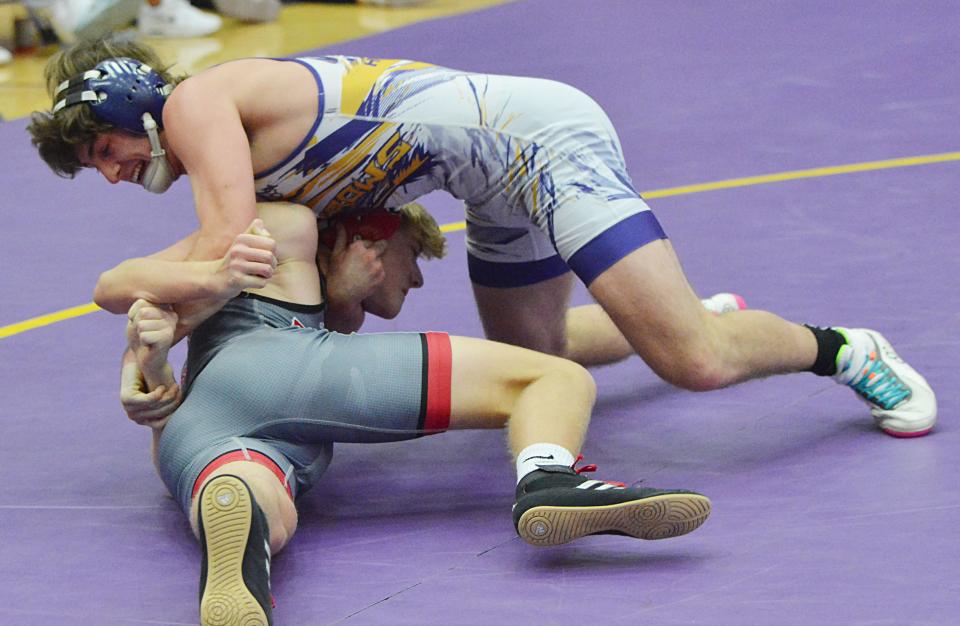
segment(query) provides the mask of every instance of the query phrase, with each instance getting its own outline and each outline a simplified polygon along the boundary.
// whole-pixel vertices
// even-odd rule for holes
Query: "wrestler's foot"
[[[520,537],[534,546],[559,545],[584,536],[598,534],[620,534],[642,539],[662,539],[686,534],[698,528],[708,517],[711,509],[710,499],[691,491],[628,487],[624,484],[591,480],[579,474],[583,471],[592,471],[596,466],[587,466],[578,470],[563,465],[544,465],[523,478],[517,486],[517,499],[513,512],[514,523]]]
[[[199,496],[198,520],[202,553],[202,563],[200,583],[200,626],[239,624],[247,626],[267,626],[272,623],[272,605],[270,593],[270,561],[269,534],[266,520],[245,482],[236,476],[226,474],[215,477],[205,485]]]
[[[937,408],[935,394],[924,378],[897,355],[887,340],[878,332],[866,329],[852,329],[834,328],[847,340],[837,355],[837,373],[834,377],[837,381],[850,387],[869,405],[876,424],[887,434],[897,437],[914,437],[924,435],[931,431],[937,419]]]
[[[708,311],[717,314],[723,314],[729,312],[747,309],[747,305],[743,297],[737,294],[729,293],[718,293],[700,301]]]

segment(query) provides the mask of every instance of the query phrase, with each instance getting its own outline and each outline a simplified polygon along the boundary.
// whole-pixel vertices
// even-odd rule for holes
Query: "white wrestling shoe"
[[[843,335],[847,343],[840,350],[837,357],[837,372],[834,376],[835,380],[850,387],[869,405],[876,424],[886,433],[895,437],[918,437],[930,432],[937,421],[937,408],[935,394],[924,378],[897,355],[887,340],[878,332],[867,329],[853,329],[833,328]]]
[[[173,38],[204,37],[218,31],[222,24],[221,18],[214,14],[205,12],[193,6],[186,0],[161,0],[160,4],[154,7],[145,2],[139,8],[138,26],[139,32],[142,36],[150,37]]]
[[[730,312],[747,309],[747,305],[743,297],[737,294],[729,293],[718,293],[701,301],[704,307],[709,311],[718,315]]]

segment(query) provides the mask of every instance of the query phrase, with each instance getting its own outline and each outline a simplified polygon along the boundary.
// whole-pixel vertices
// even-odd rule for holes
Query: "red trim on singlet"
[[[214,471],[228,463],[239,461],[249,461],[262,465],[274,473],[284,486],[288,494],[293,497],[291,488],[282,469],[269,457],[259,452],[252,450],[246,450],[249,458],[245,455],[243,450],[236,450],[217,457],[204,468],[196,480],[194,484],[191,498],[195,498],[204,482]]]
[[[426,340],[428,357],[427,382],[427,402],[423,427],[425,431],[440,430],[446,430],[449,426],[450,420],[451,400],[452,352],[449,336],[445,333],[428,332],[423,334]]]

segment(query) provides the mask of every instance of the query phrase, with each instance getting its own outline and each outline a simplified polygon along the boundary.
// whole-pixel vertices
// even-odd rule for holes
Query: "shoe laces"
[[[892,409],[901,402],[911,396],[911,391],[904,383],[882,359],[878,357],[876,350],[871,350],[867,356],[858,373],[854,374],[854,378],[847,383],[856,393],[869,402],[886,410]]]
[[[579,454],[570,468],[578,475],[585,473],[591,473],[597,471],[598,467],[594,464],[587,464],[578,468],[577,464],[584,459],[583,454]],[[624,488],[628,486],[625,483],[617,481],[601,481],[616,486]]]

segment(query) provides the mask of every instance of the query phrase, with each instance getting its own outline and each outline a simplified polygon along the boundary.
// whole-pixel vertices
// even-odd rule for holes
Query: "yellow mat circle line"
[[[730,179],[706,183],[668,188],[642,192],[644,198],[651,199],[691,194],[724,189],[736,188],[794,180],[930,164],[956,161],[960,161],[960,151],[936,154],[857,163],[844,165],[796,170],[772,174]],[[88,303],[26,320],[6,326],[0,327],[0,339],[45,326],[98,311],[100,307],[93,303]],[[441,231],[447,233],[465,229],[466,222],[462,221],[441,225]]]
[[[723,189],[736,188],[794,180],[896,168],[955,161],[960,160],[960,152],[950,152],[922,156],[906,157],[893,159],[789,171],[779,173],[732,179],[700,184],[669,188],[642,193],[643,197],[650,199],[690,194]]]
[[[94,302],[82,305],[76,306],[40,316],[6,326],[0,327],[0,339],[15,335],[33,329],[49,325],[61,321],[88,314],[101,309]]]

